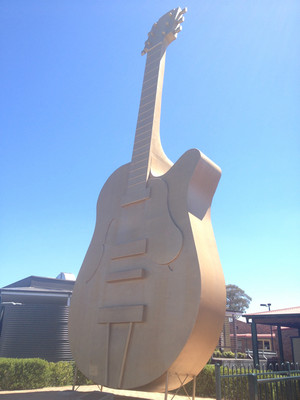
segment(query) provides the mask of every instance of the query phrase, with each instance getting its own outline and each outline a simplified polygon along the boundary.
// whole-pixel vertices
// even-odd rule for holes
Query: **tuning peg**
[[[183,15],[178,21],[177,19],[177,23],[183,23],[185,19],[184,19]]]
[[[178,26],[174,31],[173,33],[175,34],[181,32],[182,28],[182,26]]]
[[[181,10],[178,16],[180,16],[186,13],[187,11],[187,7],[185,7],[185,8]]]

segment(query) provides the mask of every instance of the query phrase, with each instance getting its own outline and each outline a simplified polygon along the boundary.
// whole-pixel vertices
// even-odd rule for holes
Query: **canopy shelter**
[[[300,307],[294,307],[285,309],[275,310],[243,315],[246,319],[247,323],[251,323],[253,358],[254,366],[259,365],[258,343],[257,336],[257,332],[256,325],[259,324],[273,326],[277,327],[277,332],[280,362],[282,363],[286,360],[284,358],[283,343],[282,338],[281,327],[285,327],[294,328],[298,329],[298,334],[300,337]]]

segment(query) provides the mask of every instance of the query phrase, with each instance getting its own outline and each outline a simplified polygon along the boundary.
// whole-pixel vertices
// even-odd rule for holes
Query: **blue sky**
[[[218,164],[224,171],[212,205],[212,220],[226,282],[238,285],[253,298],[249,311],[262,311],[260,303],[270,302],[273,309],[299,305],[299,223],[300,29],[300,2],[295,0],[201,0],[187,1],[181,4],[171,1],[29,0],[2,0],[0,4],[0,110],[0,181],[1,187],[0,210],[0,288],[29,275],[55,277],[62,271],[77,274],[93,234],[97,197],[108,176],[117,168],[130,160],[134,138],[145,60],[140,54],[152,24],[164,13],[177,6],[188,7],[182,31],[167,50],[161,122],[161,139],[166,154],[174,162],[188,149],[196,147]]]

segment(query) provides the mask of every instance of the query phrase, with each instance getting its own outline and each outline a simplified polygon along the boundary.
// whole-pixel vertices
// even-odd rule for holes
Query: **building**
[[[32,358],[36,357],[51,361],[72,360],[68,337],[68,326],[69,304],[75,282],[75,277],[71,274],[61,273],[56,279],[43,277],[31,276],[0,289],[1,300],[0,303],[0,357],[17,358]]]
[[[250,336],[247,344],[253,352],[254,365],[259,364],[259,350],[272,350],[276,352],[277,358],[277,362],[282,363],[287,361],[296,363],[296,362],[300,363],[300,307],[289,308],[249,314],[245,314],[244,316],[249,324],[251,335],[251,344],[250,341]],[[240,339],[242,341],[247,339],[245,335],[238,331],[237,335]]]

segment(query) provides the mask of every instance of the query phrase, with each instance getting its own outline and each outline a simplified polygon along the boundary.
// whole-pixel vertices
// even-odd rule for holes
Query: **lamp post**
[[[272,351],[274,351],[273,338],[273,333],[272,335],[273,330],[272,329],[272,325],[270,325],[271,341]],[[265,304],[260,304],[260,306],[267,307],[268,307],[268,311],[270,311],[271,307],[271,303],[263,303]]]

